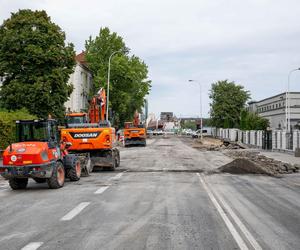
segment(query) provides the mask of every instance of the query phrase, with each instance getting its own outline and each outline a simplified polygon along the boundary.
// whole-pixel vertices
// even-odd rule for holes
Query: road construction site
[[[206,148],[196,146],[198,141],[185,137],[170,136],[166,138],[157,136],[147,140],[147,147],[120,147],[121,158],[120,167],[115,171],[97,171],[77,182],[66,181],[63,189],[49,189],[46,183],[39,184],[30,179],[26,190],[11,190],[5,180],[0,180],[0,249],[179,249],[298,249],[300,244],[300,196],[300,174],[296,171],[286,171],[275,175],[261,174],[235,174],[223,172],[219,169],[239,158],[251,158],[254,153],[250,150],[230,149],[223,147],[221,142],[215,141],[222,149],[212,150],[211,145]],[[276,160],[293,158],[280,153],[264,152],[260,154]],[[296,162],[285,162],[294,167]]]

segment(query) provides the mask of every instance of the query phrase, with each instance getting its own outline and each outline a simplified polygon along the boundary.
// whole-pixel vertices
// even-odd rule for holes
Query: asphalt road
[[[135,249],[300,249],[300,178],[299,174],[276,178],[250,175],[210,174],[210,171],[230,161],[231,160],[220,152],[202,152],[192,148],[179,138],[158,139],[149,139],[147,147],[121,148],[121,168],[116,172],[98,172],[77,182],[67,182],[64,188],[57,190],[49,190],[46,184],[37,184],[31,181],[27,190],[21,191],[12,191],[2,179],[0,183],[0,249]]]

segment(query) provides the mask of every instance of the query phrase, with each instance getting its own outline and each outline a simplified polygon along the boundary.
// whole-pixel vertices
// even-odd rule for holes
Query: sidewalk
[[[260,155],[261,154],[267,157],[272,158],[276,160],[291,164],[300,164],[300,157],[296,157],[293,155],[286,153],[278,152],[260,151]]]

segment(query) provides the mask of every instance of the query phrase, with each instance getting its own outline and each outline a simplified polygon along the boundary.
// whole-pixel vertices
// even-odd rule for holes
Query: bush
[[[240,129],[245,130],[266,130],[268,126],[269,128],[269,123],[268,119],[261,117],[256,113],[245,111],[247,110],[243,110],[241,114]]]
[[[16,120],[27,119],[36,119],[36,116],[29,114],[29,112],[25,109],[20,109],[22,110],[12,111],[0,110],[0,149],[4,149],[8,146],[10,142],[14,142],[16,138],[15,137],[15,122]]]

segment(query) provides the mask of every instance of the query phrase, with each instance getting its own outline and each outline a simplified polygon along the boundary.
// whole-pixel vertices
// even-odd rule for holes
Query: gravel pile
[[[258,174],[262,174],[274,176],[281,174],[287,174],[299,172],[300,164],[294,164],[294,165],[275,160],[259,154],[259,152],[252,151],[238,150],[233,151],[228,151],[224,154],[235,159],[230,163],[225,165],[219,168],[220,172],[225,172],[239,174],[247,173]]]

